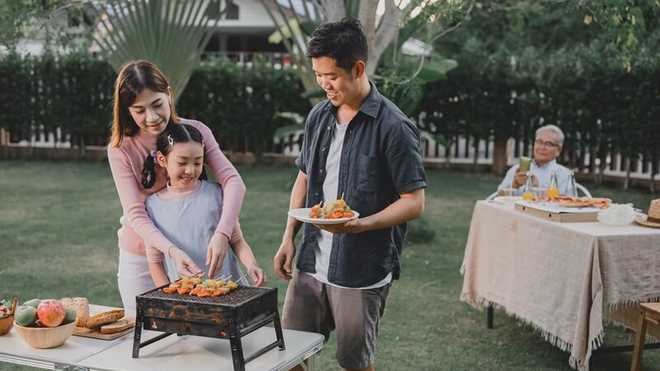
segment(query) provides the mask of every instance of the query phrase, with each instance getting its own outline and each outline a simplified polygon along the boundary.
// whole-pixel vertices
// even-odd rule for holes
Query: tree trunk
[[[453,143],[453,141],[451,140],[447,140],[447,144],[445,148],[445,161],[448,169],[451,165],[451,156],[452,150],[451,150]]]
[[[597,171],[597,169],[595,165],[596,161],[596,152],[593,145],[591,145],[590,144],[588,154],[589,152],[589,157],[588,170],[589,174],[595,177],[595,175]]]
[[[80,134],[79,139],[79,154],[81,159],[83,159],[85,157],[86,151],[86,146],[84,138],[84,135]]]
[[[598,185],[602,184],[604,176],[604,171],[607,165],[607,153],[604,148],[601,148],[599,152],[600,152],[600,159],[597,173],[594,173],[594,180],[597,185]]]
[[[630,183],[631,163],[631,157],[632,156],[628,155],[625,160],[625,166],[626,174],[623,189],[628,191]]]
[[[479,148],[479,139],[480,138],[476,137],[474,138],[473,149],[474,149],[473,158],[472,170],[475,174],[476,173],[478,172],[478,168]]]
[[[343,1],[339,0],[320,0],[320,6],[325,19],[328,22],[335,22],[340,20],[346,16],[346,10]]]
[[[652,168],[651,172],[650,181],[650,191],[651,193],[655,193],[656,189],[655,188],[655,173]]]
[[[360,19],[364,26],[365,22],[370,22],[370,28],[373,29],[373,42],[369,43],[369,51],[367,69],[367,75],[373,75],[379,63],[380,58],[388,46],[397,35],[401,27],[402,19],[405,11],[395,4],[394,0],[385,0],[385,11],[380,20],[380,24],[375,26],[375,18],[377,7],[379,1],[369,0],[368,10],[366,6],[361,6]],[[411,6],[414,2],[410,2],[407,6]],[[366,1],[362,0],[363,4]],[[364,10],[364,17],[362,12]]]
[[[506,137],[495,136],[493,147],[493,156],[492,167],[491,171],[495,174],[500,176],[504,174],[507,168],[507,144],[508,138]]]

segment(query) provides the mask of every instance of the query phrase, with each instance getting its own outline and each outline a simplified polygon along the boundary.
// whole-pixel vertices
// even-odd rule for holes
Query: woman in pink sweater
[[[125,310],[130,315],[135,313],[135,296],[154,287],[150,277],[145,250],[146,246],[153,247],[172,258],[180,275],[200,274],[201,270],[185,252],[173,244],[156,228],[146,212],[145,201],[148,196],[164,188],[167,183],[166,171],[156,166],[155,179],[144,168],[145,161],[154,161],[157,137],[169,125],[184,123],[192,125],[200,131],[204,139],[204,158],[223,189],[224,197],[221,216],[216,230],[208,245],[208,275],[213,276],[217,267],[221,267],[229,247],[229,240],[237,223],[245,191],[245,186],[238,172],[223,154],[210,129],[201,122],[183,119],[177,116],[173,102],[173,94],[167,79],[155,65],[145,60],[130,61],[120,70],[115,83],[112,131],[108,152],[108,159],[123,211],[118,232],[119,258],[118,284]]]

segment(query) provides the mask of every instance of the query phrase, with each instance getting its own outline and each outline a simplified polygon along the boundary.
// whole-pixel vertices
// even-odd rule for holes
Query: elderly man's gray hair
[[[554,125],[546,125],[541,127],[536,131],[535,135],[536,139],[542,132],[548,131],[551,132],[556,136],[558,145],[563,146],[564,140],[565,137],[563,132],[558,126]]]

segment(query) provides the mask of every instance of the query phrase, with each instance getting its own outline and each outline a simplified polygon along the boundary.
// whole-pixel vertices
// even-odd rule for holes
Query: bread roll
[[[125,319],[121,319],[111,324],[104,325],[100,327],[100,332],[103,334],[111,334],[121,332],[134,326],[133,321],[129,322],[129,321]]]
[[[74,298],[64,298],[60,299],[60,301],[66,309],[72,309],[76,311],[76,326],[81,327],[85,327],[87,319],[89,318],[89,303],[87,298],[83,297],[76,297]]]
[[[86,325],[87,328],[95,328],[104,325],[112,323],[124,317],[124,309],[115,309],[117,310],[112,310],[96,314],[88,318]]]

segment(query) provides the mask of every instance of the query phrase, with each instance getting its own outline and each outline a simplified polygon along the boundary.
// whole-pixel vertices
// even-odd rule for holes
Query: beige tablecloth
[[[660,230],[633,225],[625,226],[608,226],[597,223],[559,223],[546,220],[515,210],[512,204],[501,204],[490,201],[478,201],[474,210],[461,271],[464,276],[461,300],[477,308],[490,304],[505,310],[509,314],[537,328],[547,341],[570,353],[569,363],[573,368],[588,370],[591,353],[602,344],[604,333],[603,321],[609,313],[641,301],[660,301]]]

